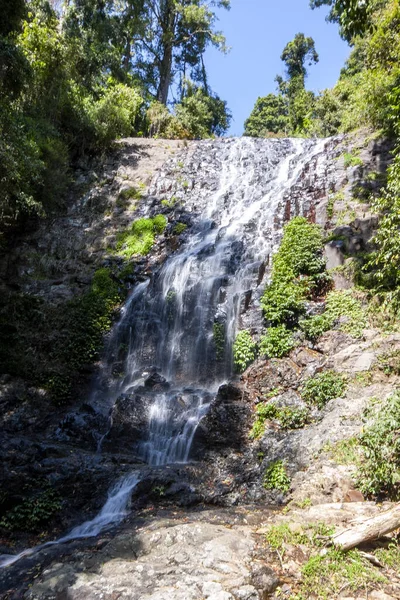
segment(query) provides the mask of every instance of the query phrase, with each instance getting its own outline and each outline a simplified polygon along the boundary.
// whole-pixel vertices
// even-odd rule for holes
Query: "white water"
[[[192,178],[201,180],[185,198],[185,208],[196,215],[195,224],[187,241],[178,252],[172,254],[161,269],[149,280],[136,286],[129,298],[115,327],[108,345],[104,371],[109,380],[109,391],[105,396],[96,389],[91,402],[112,407],[118,395],[133,393],[149,374],[156,371],[172,384],[168,390],[149,392],[152,401],[148,415],[147,436],[131,447],[150,466],[187,462],[197,426],[207,411],[220,384],[232,374],[232,343],[239,327],[241,303],[247,290],[254,290],[256,301],[261,294],[266,282],[258,281],[260,266],[266,263],[280,241],[283,219],[283,202],[288,191],[295,186],[307,162],[321,152],[324,141],[296,140],[256,140],[245,139],[200,143],[188,169],[198,167]],[[135,472],[117,481],[102,509],[93,519],[73,529],[60,539],[25,551],[16,556],[0,558],[0,567],[9,565],[48,546],[78,538],[96,536],[108,526],[117,524],[126,516],[131,495],[139,480],[139,474]],[[111,380],[111,368],[122,344],[127,347],[123,380]],[[213,328],[216,323],[222,324],[224,333],[224,357],[216,359]],[[99,451],[113,424],[111,411],[110,428],[99,441]],[[208,180],[216,182],[216,191],[212,192],[207,188]]]

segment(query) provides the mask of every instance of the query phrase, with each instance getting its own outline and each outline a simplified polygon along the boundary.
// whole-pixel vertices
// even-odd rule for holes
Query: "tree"
[[[288,107],[287,99],[281,94],[269,94],[265,97],[259,97],[249,117],[245,122],[245,136],[262,137],[266,137],[270,134],[285,133],[289,130]]]
[[[214,29],[216,17],[212,7],[222,7],[229,9],[231,0],[145,0],[147,24],[144,35],[138,38],[135,45],[137,56],[136,64],[141,68],[145,78],[154,89],[156,99],[163,104],[167,104],[170,87],[176,74],[180,72],[183,79],[190,78],[196,81],[202,80],[205,85],[206,80],[203,57],[206,48],[210,43],[221,50],[226,50],[225,37]]]
[[[383,6],[385,4],[384,0],[310,0],[310,5],[313,10],[324,5],[331,7],[327,20],[339,24],[341,37],[350,43],[355,36],[364,34],[371,29],[372,24],[371,15],[374,9],[379,5]]]
[[[279,91],[278,95],[270,94],[263,98],[259,98],[249,118],[245,123],[245,135],[266,137],[269,133],[304,134],[309,132],[312,113],[315,99],[313,93],[305,89],[305,79],[307,75],[306,65],[311,65],[318,62],[319,58],[315,48],[315,42],[311,37],[307,37],[302,33],[298,33],[291,42],[286,45],[281,56],[286,68],[286,79],[278,75],[276,79]]]
[[[299,79],[304,83],[307,74],[306,65],[307,60],[309,66],[318,62],[319,58],[315,48],[315,43],[312,37],[306,37],[302,32],[295,35],[294,39],[287,44],[282,52],[281,59],[285,63],[287,75],[290,81],[294,79]]]

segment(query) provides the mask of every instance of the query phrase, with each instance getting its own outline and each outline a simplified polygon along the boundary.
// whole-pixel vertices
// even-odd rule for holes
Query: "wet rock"
[[[122,448],[128,442],[131,447],[146,436],[147,431],[149,408],[151,404],[151,398],[145,395],[141,395],[136,393],[126,395],[124,394],[118,397],[112,410],[111,423],[111,427],[105,439],[105,449],[110,449],[120,444]]]
[[[167,389],[171,386],[170,385],[165,378],[161,375],[157,373],[153,373],[152,375],[145,380],[144,384],[145,388],[150,389],[154,391],[159,391]]]
[[[228,383],[219,388],[216,398],[211,404],[209,411],[200,423],[196,431],[193,442],[192,457],[201,456],[205,448],[208,450],[218,448],[239,448],[247,442],[248,434],[252,413],[248,395],[244,388],[239,384]]]

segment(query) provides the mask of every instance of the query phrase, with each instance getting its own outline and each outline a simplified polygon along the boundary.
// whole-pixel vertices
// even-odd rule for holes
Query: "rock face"
[[[354,497],[351,468],[338,466],[326,455],[325,446],[356,434],[361,426],[361,412],[373,395],[386,396],[393,384],[382,377],[363,387],[351,386],[346,397],[329,402],[323,410],[313,410],[306,428],[286,431],[272,419],[259,439],[250,440],[256,405],[273,397],[277,408],[305,409],[299,390],[304,379],[326,368],[362,375],[379,363],[379,355],[398,350],[400,342],[396,335],[384,341],[371,332],[359,344],[339,330],[326,333],[315,346],[302,345],[283,360],[257,361],[240,378],[232,379],[230,326],[235,319],[257,337],[263,328],[260,299],[270,272],[272,252],[278,247],[283,224],[295,215],[305,215],[339,238],[327,244],[326,253],[332,267],[346,266],[346,257],[367,248],[376,220],[363,202],[349,210],[350,192],[355,185],[366,185],[368,171],[385,169],[385,149],[380,156],[371,145],[362,149],[363,167],[345,169],[343,155],[355,142],[341,136],[328,140],[242,140],[214,140],[190,144],[186,149],[177,144],[127,141],[121,151],[97,172],[82,168],[68,213],[28,236],[3,267],[3,289],[18,289],[57,307],[89,288],[94,268],[122,264],[112,253],[119,231],[128,229],[133,219],[163,213],[168,220],[166,235],[149,256],[135,259],[127,279],[133,284],[148,285],[151,293],[131,305],[134,318],[124,332],[108,339],[108,355],[95,381],[96,393],[89,395],[90,368],[81,369],[81,393],[66,406],[53,403],[49,393],[7,375],[0,382],[1,419],[6,433],[0,451],[4,466],[1,485],[11,494],[0,507],[4,515],[26,498],[21,481],[28,485],[27,496],[36,498],[36,488],[49,481],[60,496],[62,517],[56,513],[48,523],[48,537],[55,537],[101,509],[111,482],[137,468],[142,478],[132,498],[133,511],[152,506],[185,506],[220,505],[226,507],[283,503],[285,496],[278,490],[268,490],[263,482],[267,468],[276,461],[284,461],[289,475],[292,498],[317,503]],[[33,564],[26,558],[25,570],[0,573],[0,589],[10,598],[24,598],[65,600],[130,598],[134,600],[264,600],[277,587],[277,579],[257,554],[257,544],[245,522],[221,524],[218,514],[205,514],[202,522],[190,522],[196,510],[187,510],[180,522],[144,521],[113,533],[105,533],[89,554],[76,542],[77,560],[63,558],[63,548],[41,551],[36,560],[46,571],[26,590],[21,577]],[[165,397],[159,408],[173,414],[168,425],[178,440],[190,418],[194,424],[190,459],[196,463],[146,466],[137,448],[166,432],[150,409],[155,395]],[[192,239],[205,241],[191,263],[183,262],[164,279],[159,275],[167,260],[187,240],[189,258]],[[238,205],[251,217],[234,232],[223,226],[222,212],[209,204],[216,197],[227,217]],[[272,198],[269,174],[283,164],[288,187]],[[124,371],[133,322],[146,370],[131,350],[132,370]],[[176,291],[182,275],[188,280],[181,299],[187,308],[179,315]],[[141,183],[149,184],[138,204],[127,192]],[[23,532],[16,540],[18,548],[37,543],[35,530],[28,538]],[[349,279],[341,272],[337,287],[348,287]],[[206,387],[216,381],[221,384],[216,395]],[[161,169],[151,181],[147,171],[157,166]],[[209,210],[208,219],[199,224],[199,212]],[[185,336],[177,330],[178,316],[184,324]],[[234,185],[239,172],[243,174],[244,186]],[[328,202],[335,204],[334,214],[328,218]],[[223,251],[212,261],[218,243]],[[160,330],[165,343],[160,356]],[[269,202],[273,208],[267,216],[264,209]],[[181,414],[190,414],[186,422],[180,420]],[[172,374],[169,382],[160,372]],[[217,332],[224,338],[218,347]],[[187,361],[196,348],[195,360]]]
[[[151,525],[120,532],[115,538],[92,555],[83,552],[80,564],[74,561],[63,565],[58,563],[45,570],[42,577],[22,596],[28,600],[46,600],[65,597],[71,600],[111,600],[118,597],[130,600],[264,600],[278,586],[278,579],[266,563],[257,556],[257,545],[250,526],[243,524],[234,528],[230,525],[211,523],[218,513],[204,513],[200,519],[189,518],[189,522],[160,519]]]
[[[239,449],[245,445],[247,441],[247,432],[251,422],[252,412],[249,396],[244,387],[236,384],[230,383],[221,386],[206,415],[200,422],[194,436],[192,458],[201,458],[206,450],[223,451],[230,448],[235,449]]]

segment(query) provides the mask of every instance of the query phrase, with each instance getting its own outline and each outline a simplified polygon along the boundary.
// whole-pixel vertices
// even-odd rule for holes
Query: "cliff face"
[[[118,569],[95,577],[78,576],[78,563],[52,568],[25,598],[100,598],[107,581],[111,580],[109,598],[122,586],[119,569],[126,570],[123,556],[137,557],[145,570],[158,563],[157,539],[165,559],[163,574],[181,559],[182,545],[199,543],[199,563],[233,523],[253,518],[255,527],[270,515],[267,507],[282,503],[286,495],[265,485],[265,474],[272,464],[285,463],[293,502],[314,504],[360,498],[354,488],[352,465],[340,465],[331,449],[360,431],[363,410],[374,396],[385,398],[397,382],[397,376],[381,370],[382,358],[400,350],[399,334],[384,335],[366,321],[358,341],[339,322],[313,344],[303,339],[287,358],[255,361],[239,379],[232,373],[232,343],[237,329],[248,328],[257,339],[263,327],[260,299],[270,274],[271,258],[279,246],[284,223],[299,214],[322,226],[327,238],[325,250],[337,290],[352,288],[352,259],[367,248],[377,222],[367,202],[368,193],[382,184],[390,150],[381,142],[362,136],[318,140],[220,140],[190,143],[126,140],[111,158],[81,167],[72,186],[68,213],[54,218],[20,239],[2,259],[2,328],[11,343],[1,354],[5,364],[0,386],[4,494],[2,498],[3,553],[9,553],[8,540],[15,539],[19,548],[36,543],[39,532],[52,539],[102,508],[111,482],[135,469],[141,474],[133,496],[134,512],[154,505],[168,509],[203,504],[229,506],[258,504],[257,511],[232,509],[198,518],[206,522],[221,519],[221,530],[209,524],[198,526],[193,512],[180,512],[177,527],[161,521],[150,545],[133,531],[141,522],[128,522],[113,541],[111,533],[104,533],[102,556],[89,567],[90,555],[84,554],[84,568],[97,569],[105,557],[118,557]],[[190,582],[172,597],[177,598],[266,598],[277,585],[277,577],[265,566],[249,529],[224,541],[206,569],[210,569],[206,587]],[[283,427],[278,418],[266,419],[261,435],[251,436],[260,402],[271,399],[278,409],[303,411],[306,407],[300,391],[307,378],[329,368],[348,377],[347,393],[312,411],[306,420],[291,428]],[[244,567],[235,585],[215,574],[226,548],[238,545]],[[148,238],[131,227],[141,219],[151,226],[152,245],[143,256],[129,250],[129,245]],[[133,574],[121,597],[159,599],[164,595],[152,595]],[[9,590],[30,562],[26,559],[0,574],[0,590]],[[39,553],[41,568],[61,555],[57,546]],[[184,442],[193,462],[184,465],[168,464],[188,458],[179,443],[164,445],[165,436]],[[189,571],[177,569],[168,585],[173,587],[196,566],[192,557]],[[172,528],[174,553],[166,559],[168,542],[164,528]],[[99,339],[115,321],[113,331],[105,335],[105,349],[100,353]],[[101,306],[95,314],[87,313],[85,301]],[[68,548],[86,551],[88,542],[74,542]],[[308,307],[316,315],[323,305],[322,299]],[[134,288],[124,306],[123,301],[129,287]],[[39,506],[36,522],[29,513]],[[108,285],[99,284],[99,270]],[[234,551],[228,562],[237,563]],[[193,525],[181,525],[188,517]],[[185,428],[190,419],[196,425]]]

